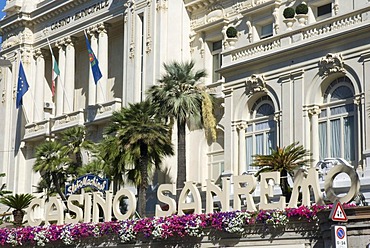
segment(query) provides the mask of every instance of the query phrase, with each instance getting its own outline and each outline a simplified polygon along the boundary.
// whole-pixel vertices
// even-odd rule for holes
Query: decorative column
[[[312,166],[316,164],[319,160],[319,155],[320,149],[319,151],[320,146],[319,141],[319,127],[318,118],[321,111],[319,107],[320,106],[313,106],[312,108],[308,110],[308,112],[311,118],[311,149],[313,161],[313,163],[311,163]]]
[[[64,43],[65,45],[64,39],[63,39],[58,42],[57,43],[56,45],[59,50],[59,55],[58,66],[60,71],[60,75],[57,81],[56,86],[56,112],[56,116],[59,116],[63,114],[63,107],[64,97],[65,91],[64,93],[65,71],[65,60],[66,62],[65,55],[65,48]]]
[[[63,113],[68,113],[73,112],[74,108],[74,100],[75,78],[75,50],[74,45],[75,39],[72,37],[68,37],[66,38],[65,39],[65,50],[66,56],[65,61],[66,59],[65,70],[65,91],[63,105]]]
[[[242,175],[246,170],[246,148],[245,135],[245,131],[247,127],[247,124],[244,122],[240,123],[239,123],[237,127],[239,131],[239,175]]]
[[[290,73],[280,76],[279,80],[281,83],[281,91],[280,95],[282,115],[283,117],[281,121],[281,133],[283,134],[281,137],[281,141],[280,145],[285,146],[295,142],[294,137],[294,95],[292,78]]]
[[[233,89],[227,89],[223,91],[225,95],[224,99],[225,109],[225,124],[226,122],[224,133],[227,134],[231,134],[229,135],[225,135],[224,143],[224,172],[222,176],[231,176],[233,173],[233,165],[236,161],[234,159],[234,140],[235,128],[232,124],[233,108]]]
[[[34,100],[35,98],[34,107],[34,112],[33,114],[34,118],[34,122],[38,122],[42,120],[43,120],[43,106],[44,96],[45,68],[44,52],[40,49],[37,49],[34,54],[34,55],[36,62],[36,77],[34,91]]]
[[[364,104],[364,93],[355,96],[354,100],[355,110],[355,115],[358,118],[354,118],[355,132],[354,137],[358,137],[359,138],[355,138],[354,145],[355,145],[354,150],[356,151],[355,156],[355,161],[359,161],[358,167],[356,168],[359,174],[359,175],[364,176],[364,171],[365,171],[363,159],[362,161],[361,156],[362,146],[364,135],[363,137],[360,133],[359,135],[359,130],[364,130],[363,124],[361,122],[361,114],[362,112],[366,112]]]
[[[89,80],[88,99],[88,105],[95,105],[96,101],[96,86],[93,75],[92,73],[90,63],[89,65]],[[96,34],[94,29],[92,29],[88,31],[88,33],[90,37],[90,42],[91,48],[94,52],[94,54],[97,50],[98,45],[97,42]]]
[[[368,113],[366,110],[370,109],[370,103],[368,100],[363,102],[363,108],[360,115],[357,117],[361,119],[362,125],[362,130],[363,134],[358,135],[363,136],[363,140],[362,144],[359,148],[360,152],[362,149],[362,153],[359,157],[363,159],[363,163],[364,177],[370,177],[370,138],[364,138],[370,134],[370,118],[368,118]],[[362,54],[360,60],[358,61],[362,61],[363,82],[370,82],[370,52],[365,52],[367,53]],[[364,92],[364,98],[366,99],[370,99],[370,88],[368,84],[364,83],[363,86],[362,92]]]
[[[103,23],[99,23],[97,27],[98,37],[98,41],[99,45],[98,54],[99,66],[102,74],[102,78],[99,80],[99,84],[97,87],[97,103],[102,103],[107,102],[107,96],[106,91],[107,87],[108,71],[108,42],[107,27],[108,26]]]

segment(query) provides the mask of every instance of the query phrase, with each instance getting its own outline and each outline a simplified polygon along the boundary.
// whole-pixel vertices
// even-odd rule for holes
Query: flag
[[[52,85],[51,89],[53,98],[55,94],[56,81],[58,76],[60,76],[60,71],[57,62],[55,58],[49,41],[47,37],[47,39],[49,47],[52,57]]]
[[[52,96],[56,95],[55,94],[56,81],[58,77],[59,75],[60,77],[60,71],[56,60],[52,52],[53,69],[52,67]]]
[[[22,62],[20,62],[18,80],[17,90],[16,101],[16,108],[18,109],[22,104],[22,100],[23,96],[28,90],[29,86],[23,67]]]
[[[98,81],[102,76],[99,66],[99,63],[92,49],[91,48],[90,44],[86,35],[86,33],[85,32],[85,36],[87,48],[89,56],[89,60],[91,65],[91,67],[92,72],[94,79],[96,85]]]

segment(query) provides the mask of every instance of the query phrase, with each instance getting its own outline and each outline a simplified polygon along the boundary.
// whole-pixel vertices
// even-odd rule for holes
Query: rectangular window
[[[222,67],[222,59],[221,55],[222,47],[222,41],[212,42],[212,55],[213,59],[212,66],[213,66],[212,71],[212,81],[215,82],[221,79],[221,77],[220,73],[215,72]]]
[[[261,39],[267,38],[272,36],[273,34],[273,23],[269,23],[269,24],[261,26]]]
[[[317,10],[317,15],[318,17],[326,15],[330,15],[332,11],[332,7],[330,2],[329,4],[326,4],[318,7]]]

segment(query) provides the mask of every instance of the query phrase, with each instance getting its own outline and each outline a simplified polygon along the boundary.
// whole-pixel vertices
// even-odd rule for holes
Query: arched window
[[[270,148],[275,148],[277,140],[276,123],[274,120],[274,116],[275,110],[272,100],[267,95],[258,99],[253,106],[251,110],[251,117],[246,130],[246,161],[247,171],[254,171],[257,169],[250,166],[253,162],[253,155],[260,154],[270,154]]]
[[[343,158],[351,163],[355,161],[355,126],[356,120],[354,100],[354,90],[350,80],[346,77],[342,77],[333,81],[326,90],[323,103],[319,117],[320,159],[331,157],[334,158]]]

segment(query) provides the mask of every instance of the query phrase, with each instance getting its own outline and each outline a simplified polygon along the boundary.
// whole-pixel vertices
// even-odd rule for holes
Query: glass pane
[[[271,23],[268,24],[261,27],[261,38],[266,38],[272,36],[273,32],[273,24]]]
[[[323,123],[319,123],[319,133],[320,151],[319,158],[320,160],[328,157],[327,154],[327,123],[325,122],[321,122]],[[314,143],[313,145],[315,145]]]
[[[273,115],[275,111],[273,107],[274,106],[270,106],[272,105],[265,103],[267,104],[263,104],[257,109],[256,113],[256,117],[261,117],[266,116]]]
[[[212,51],[215,51],[223,49],[222,48],[222,41],[216,41],[218,42],[213,42],[212,45]]]
[[[319,113],[319,118],[326,117],[327,115],[327,110],[326,109],[322,109],[320,115]]]
[[[256,125],[256,131],[269,129],[269,125],[268,121],[264,122],[258,123]]]
[[[330,121],[331,142],[330,146],[331,154],[330,152],[331,157],[336,158],[341,157],[341,139],[340,124],[340,120],[338,119],[336,120],[334,120]]]
[[[344,158],[348,161],[354,161],[355,159],[355,143],[354,122],[354,118],[355,117],[351,116],[347,118],[344,118]]]
[[[264,142],[263,138],[263,134],[258,134],[260,135],[256,135],[256,150],[255,154],[260,155],[264,154],[263,147],[264,147],[263,140]]]
[[[275,149],[276,147],[276,141],[275,132],[271,131],[273,132],[268,132],[267,135],[267,140],[266,144],[267,144],[266,150],[266,154],[271,154],[271,149]]]
[[[317,13],[318,11],[317,15],[320,16],[325,15],[331,13],[332,9],[331,4],[330,2],[329,4],[323,5],[317,8]]]
[[[353,96],[353,94],[350,88],[346,86],[339,86],[338,88],[333,91],[331,98],[333,98],[330,100],[339,100],[343,99],[352,98]]]
[[[219,69],[220,69],[220,54],[214,54],[213,57],[213,79],[212,77],[213,82],[215,82],[219,80],[220,78],[220,74],[215,71]]]
[[[354,108],[353,104],[350,104],[348,105],[336,107],[334,107],[330,109],[331,115],[335,115],[340,114],[351,112],[355,109]]]
[[[247,129],[245,130],[248,132],[252,132],[253,130],[253,123],[252,125],[248,125]]]
[[[250,135],[250,137],[246,137],[246,164],[249,165],[253,163],[252,155],[253,151],[253,147],[252,138]]]

